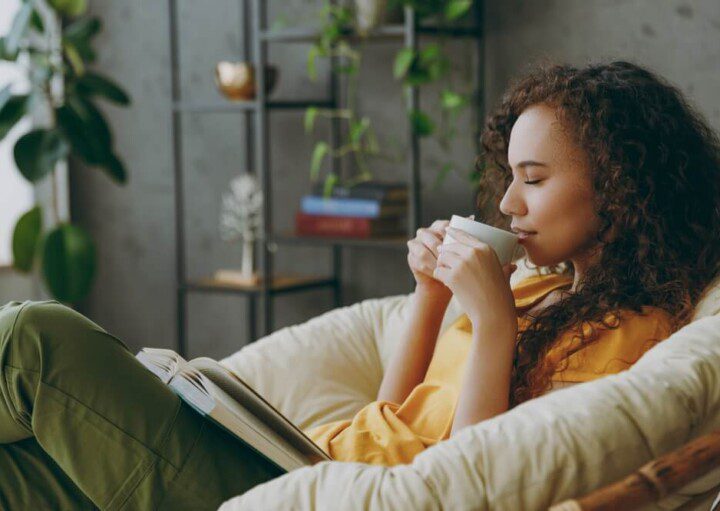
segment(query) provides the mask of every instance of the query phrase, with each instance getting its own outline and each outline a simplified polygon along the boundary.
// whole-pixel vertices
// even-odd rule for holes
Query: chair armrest
[[[283,328],[245,347],[220,362],[237,374],[268,400],[274,406],[303,430],[327,422],[351,417],[363,406],[375,399],[382,377],[382,367],[375,338],[383,333],[385,310],[397,308],[397,304],[403,300],[403,296],[366,300],[347,307],[338,308],[298,325]]]

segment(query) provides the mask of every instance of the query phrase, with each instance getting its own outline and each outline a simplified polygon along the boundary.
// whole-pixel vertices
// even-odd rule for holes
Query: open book
[[[331,458],[301,431],[240,378],[213,359],[202,357],[187,361],[170,349],[144,348],[135,356],[141,363],[156,375],[186,402],[202,415],[210,418],[281,468],[288,471]]]

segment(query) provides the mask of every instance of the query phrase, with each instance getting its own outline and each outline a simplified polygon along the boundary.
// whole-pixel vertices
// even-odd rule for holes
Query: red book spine
[[[305,214],[301,212],[297,212],[296,217],[296,232],[298,235],[311,236],[326,236],[343,237],[366,238],[372,236],[372,219],[364,218],[329,216],[318,216]]]

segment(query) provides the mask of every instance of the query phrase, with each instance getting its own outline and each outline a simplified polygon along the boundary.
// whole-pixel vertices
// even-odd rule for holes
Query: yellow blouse
[[[466,315],[462,315],[438,337],[432,359],[423,382],[414,388],[401,405],[386,401],[375,401],[365,406],[350,420],[336,421],[309,429],[305,433],[335,460],[359,462],[389,466],[411,462],[415,455],[432,445],[449,437],[461,386],[464,365],[472,342],[471,323]],[[552,377],[552,382],[583,382],[625,370],[638,360],[643,353],[672,333],[669,314],[659,308],[643,307],[642,313],[628,312],[621,315],[618,329],[608,329],[596,324],[582,326],[587,334],[591,328],[597,328],[599,337],[597,341],[567,357],[562,366]],[[525,309],[537,303],[553,290],[572,284],[572,277],[552,274],[531,277],[520,282],[513,289],[516,308]],[[560,337],[547,356],[558,362],[578,340],[572,329]],[[527,327],[529,320],[519,316],[517,325],[520,330]]]

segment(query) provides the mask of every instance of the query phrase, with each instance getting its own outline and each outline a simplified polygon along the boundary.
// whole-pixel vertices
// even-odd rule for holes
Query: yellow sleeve
[[[660,309],[654,310],[644,308],[645,314],[629,313],[621,319],[620,325],[614,329],[598,329],[598,338],[594,342],[570,355],[561,358],[552,377],[552,381],[563,382],[581,382],[590,381],[607,375],[619,373],[629,368],[648,350],[671,335],[672,331],[669,315]],[[573,343],[571,339],[558,344],[557,350],[566,352]]]

